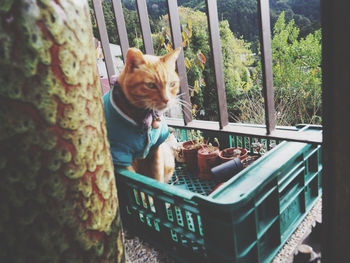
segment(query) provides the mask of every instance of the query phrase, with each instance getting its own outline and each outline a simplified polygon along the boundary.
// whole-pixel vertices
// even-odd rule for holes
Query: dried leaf
[[[190,69],[192,65],[191,64],[190,60],[187,58],[185,58],[185,65],[187,69]]]
[[[206,63],[206,58],[202,53],[198,53],[198,55],[197,55],[199,59],[202,63]]]
[[[186,34],[187,39],[189,35],[189,31],[186,27],[184,30],[184,34],[185,32]]]
[[[194,90],[198,95],[199,90],[198,89],[199,84],[198,86],[198,80],[195,80],[194,85]]]
[[[192,24],[191,20],[188,20],[188,27],[191,31],[192,29]]]

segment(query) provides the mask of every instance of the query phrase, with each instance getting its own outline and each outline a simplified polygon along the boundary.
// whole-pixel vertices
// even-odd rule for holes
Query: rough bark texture
[[[75,262],[124,262],[124,252],[115,181],[106,133],[100,85],[96,65],[96,60],[87,1],[33,0],[4,0],[0,6],[0,214],[0,262]]]

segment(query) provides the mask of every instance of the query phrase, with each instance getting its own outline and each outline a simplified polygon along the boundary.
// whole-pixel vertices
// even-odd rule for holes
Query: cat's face
[[[126,97],[130,103],[139,108],[158,110],[160,111],[165,109],[175,102],[176,97],[179,90],[180,80],[175,70],[176,68],[175,63],[182,48],[178,48],[163,56],[159,56],[143,55],[141,51],[135,48],[130,48],[127,53],[125,65],[124,69],[120,75],[118,80]]]

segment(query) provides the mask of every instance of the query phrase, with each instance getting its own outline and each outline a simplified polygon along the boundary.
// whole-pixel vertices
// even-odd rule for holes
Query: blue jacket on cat
[[[114,102],[112,99],[112,93],[111,90],[103,96],[104,109],[107,129],[107,134],[109,141],[111,150],[112,158],[114,165],[126,166],[130,166],[134,158],[144,159],[147,155],[152,147],[157,147],[167,139],[169,135],[169,130],[167,125],[163,119],[161,119],[161,126],[157,129],[153,129],[152,126],[146,129],[122,112]]]

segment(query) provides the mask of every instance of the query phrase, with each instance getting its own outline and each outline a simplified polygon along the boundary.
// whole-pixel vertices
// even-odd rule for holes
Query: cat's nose
[[[162,99],[163,103],[167,104],[169,101],[169,99],[168,98],[164,98]]]

